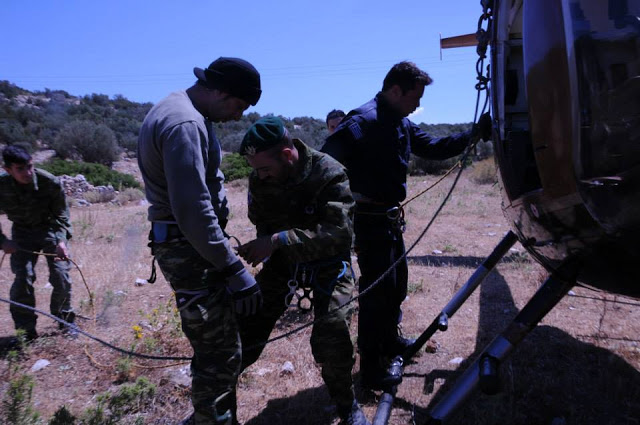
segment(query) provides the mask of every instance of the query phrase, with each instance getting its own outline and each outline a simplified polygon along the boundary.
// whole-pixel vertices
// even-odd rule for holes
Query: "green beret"
[[[251,126],[245,135],[240,146],[239,153],[242,155],[252,155],[269,149],[277,145],[282,141],[286,131],[282,120],[274,116],[262,117]]]

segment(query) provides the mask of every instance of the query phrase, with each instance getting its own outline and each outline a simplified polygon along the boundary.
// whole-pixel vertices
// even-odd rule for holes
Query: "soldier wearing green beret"
[[[263,261],[263,267],[256,277],[263,294],[264,306],[255,316],[239,319],[242,348],[242,369],[256,361],[277,320],[285,311],[291,301],[296,286],[312,288],[313,292],[313,306],[316,320],[349,300],[354,290],[354,278],[350,262],[350,251],[353,237],[352,218],[354,203],[344,168],[331,157],[311,149],[298,139],[291,139],[281,120],[275,117],[266,117],[259,120],[249,129],[242,142],[240,151],[254,170],[249,179],[249,198],[248,213],[257,230],[257,238],[238,248],[238,254],[254,266]],[[351,374],[354,361],[353,347],[349,332],[350,310],[347,306],[314,325],[311,337],[312,350],[315,360],[322,366],[322,376],[335,403],[343,424],[369,425],[355,398]]]

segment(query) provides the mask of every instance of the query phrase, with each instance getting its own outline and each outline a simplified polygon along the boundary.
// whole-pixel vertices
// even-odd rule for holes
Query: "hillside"
[[[102,144],[112,148],[108,156],[110,160],[108,165],[115,161],[115,155],[124,152],[131,156],[135,154],[138,133],[141,123],[152,104],[133,102],[118,94],[112,98],[101,94],[93,94],[77,97],[61,90],[46,90],[42,92],[31,92],[6,81],[0,81],[0,145],[19,143],[28,146],[32,151],[50,147],[55,150],[59,156],[92,161],[82,156],[81,150],[76,146],[69,147],[69,139],[79,138],[78,133],[85,138],[77,141],[75,145],[96,144],[99,139]],[[292,136],[301,139],[313,147],[320,147],[328,134],[323,120],[309,117],[301,117],[289,118],[281,116]],[[254,112],[244,115],[240,121],[216,124],[216,133],[221,142],[223,150],[235,153],[248,127],[262,116]],[[440,124],[432,125],[420,124],[428,133],[435,137],[439,137],[468,129],[470,124]],[[104,160],[105,155],[100,155],[98,161]]]

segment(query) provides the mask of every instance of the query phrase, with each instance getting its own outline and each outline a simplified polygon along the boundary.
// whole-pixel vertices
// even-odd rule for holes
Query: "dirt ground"
[[[640,301],[577,287],[550,312],[501,367],[502,392],[492,397],[475,392],[451,420],[452,424],[640,424]],[[78,320],[82,329],[112,344],[141,353],[168,356],[191,356],[190,346],[179,330],[170,289],[159,272],[157,283],[135,286],[136,279],[149,277],[151,259],[146,243],[148,228],[145,205],[96,205],[71,209],[75,237],[70,248],[96,300],[93,309],[79,271],[73,270],[75,308],[85,317]],[[61,335],[52,319],[40,317],[37,331],[42,335],[11,364],[5,355],[0,361],[0,398],[7,400],[9,381],[22,373],[34,377],[32,404],[46,421],[63,404],[77,417],[96,404],[98,395],[144,376],[158,387],[153,399],[136,407],[121,423],[174,424],[191,412],[186,363],[129,359],[84,335],[74,341]],[[406,367],[389,424],[423,424],[433,404],[489,342],[504,329],[546,278],[546,272],[517,244],[449,322],[449,331],[434,334],[435,353],[422,353]],[[410,253],[409,297],[404,304],[404,334],[417,337],[431,322],[509,229],[500,209],[501,197],[497,185],[478,185],[469,180],[466,170],[453,196],[426,236]],[[239,420],[246,425],[311,424],[335,424],[339,421],[310,351],[308,329],[268,345],[259,361],[242,374],[239,383]],[[443,183],[408,206],[406,244],[411,246],[433,215],[453,180],[450,176]],[[227,185],[232,214],[228,231],[242,242],[251,240],[254,230],[246,217],[246,180]],[[38,264],[36,288],[37,306],[47,311],[51,289],[47,282],[47,271],[42,260]],[[379,394],[361,391],[357,363],[354,372],[357,395],[369,420],[373,419]],[[310,315],[291,309],[273,331],[275,336],[309,321]],[[0,267],[0,297],[7,299],[13,276],[6,257]],[[0,338],[14,334],[7,303],[0,303]],[[410,193],[417,193],[435,180],[435,176],[410,178]],[[31,367],[41,358],[51,362],[46,368],[32,373]],[[5,233],[11,227],[4,216],[0,220]],[[284,362],[290,362],[294,369],[283,372]],[[352,332],[355,341],[356,323],[353,319]]]

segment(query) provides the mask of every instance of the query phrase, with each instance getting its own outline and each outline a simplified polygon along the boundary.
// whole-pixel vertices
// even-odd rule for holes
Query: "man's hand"
[[[239,255],[254,267],[267,258],[272,254],[276,247],[276,239],[278,238],[278,234],[260,237],[245,244],[237,248],[238,254]]]
[[[491,140],[492,134],[492,120],[490,114],[487,112],[482,115],[479,119],[477,123],[473,125],[472,131],[472,135],[481,139],[485,142]]]
[[[231,295],[234,303],[233,306],[235,312],[240,315],[246,316],[255,315],[258,310],[262,307],[263,300],[260,288],[254,278],[244,267],[239,273],[227,279],[227,289]]]
[[[63,241],[60,241],[56,246],[56,254],[58,259],[63,260],[68,260],[69,258],[69,253],[68,249],[66,245]]]
[[[2,244],[1,249],[7,254],[11,254],[16,252],[19,248],[17,243],[9,239],[5,239],[3,243]]]

